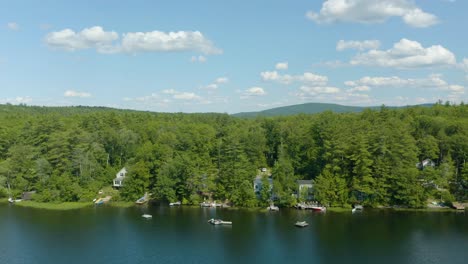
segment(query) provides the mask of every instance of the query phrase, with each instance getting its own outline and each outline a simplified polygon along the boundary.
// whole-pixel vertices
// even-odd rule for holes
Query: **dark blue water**
[[[461,213],[399,212],[378,210],[372,211],[368,210],[361,214],[341,213],[315,213],[308,211],[284,210],[276,213],[221,209],[150,207],[124,209],[120,208],[100,207],[68,211],[52,211],[17,207],[9,205],[0,205],[0,264],[47,263],[53,264],[92,263],[380,263],[468,263],[468,215]],[[234,222],[232,226],[213,226],[206,223],[209,218],[220,218]],[[307,220],[310,225],[305,228],[296,228],[293,224],[298,220]],[[145,212],[153,215],[153,220],[145,220],[141,216]]]

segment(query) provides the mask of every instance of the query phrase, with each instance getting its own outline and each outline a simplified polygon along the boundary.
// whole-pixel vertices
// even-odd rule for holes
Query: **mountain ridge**
[[[267,117],[272,116],[286,116],[300,114],[314,114],[329,111],[340,113],[361,112],[367,109],[376,110],[381,108],[383,106],[349,106],[337,104],[325,103],[306,103],[300,104],[277,107],[260,111],[246,112],[241,112],[233,114],[231,116],[242,117],[252,117],[263,116]],[[434,104],[422,104],[418,105],[396,106],[384,106],[390,108],[400,108],[415,107],[419,106],[426,107],[432,106]]]

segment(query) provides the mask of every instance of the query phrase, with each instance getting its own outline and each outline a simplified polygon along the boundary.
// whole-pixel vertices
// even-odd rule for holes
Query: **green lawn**
[[[87,207],[92,205],[92,203],[90,202],[74,202],[52,203],[46,203],[31,201],[23,201],[15,203],[16,206],[29,207],[41,209],[54,210],[69,210],[82,208]]]

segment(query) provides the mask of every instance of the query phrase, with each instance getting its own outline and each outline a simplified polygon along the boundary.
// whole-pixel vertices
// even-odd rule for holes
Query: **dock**
[[[452,205],[454,209],[459,210],[465,210],[465,206],[462,204],[457,202],[453,202]]]
[[[215,219],[211,218],[213,219],[208,220],[208,224],[209,223],[213,225],[232,225],[232,222],[230,221],[226,221],[219,219]]]

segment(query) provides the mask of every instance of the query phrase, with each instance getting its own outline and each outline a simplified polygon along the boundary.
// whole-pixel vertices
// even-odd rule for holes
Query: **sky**
[[[0,0],[0,103],[53,106],[86,105],[163,112],[211,112],[232,113],[263,110],[281,106],[313,102],[358,106],[397,106],[450,101],[454,103],[468,102],[468,33],[466,35],[468,0],[249,0],[146,1],[84,0],[77,1],[41,0]]]

